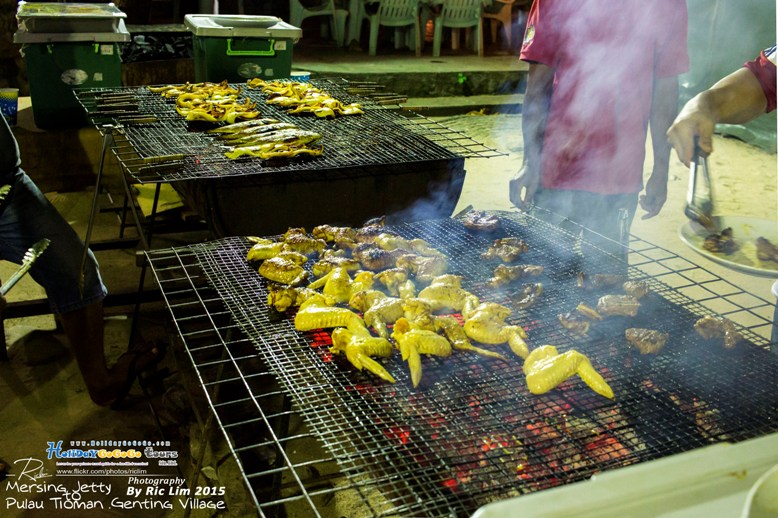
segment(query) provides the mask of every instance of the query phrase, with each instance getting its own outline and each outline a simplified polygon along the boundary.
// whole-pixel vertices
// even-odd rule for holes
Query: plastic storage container
[[[291,26],[277,17],[265,16],[231,15],[185,15],[185,24],[193,34],[193,41],[195,80],[199,82],[204,81],[219,82],[226,80],[233,82],[243,82],[252,78],[272,79],[289,77],[292,65],[293,46],[302,35],[301,29]]]
[[[20,29],[14,35],[14,42],[20,45],[27,68],[35,126],[45,129],[59,129],[85,126],[88,122],[84,110],[78,102],[74,93],[74,88],[97,88],[121,86],[122,78],[119,43],[129,41],[130,37],[123,20],[125,15],[112,4],[77,4],[20,2],[17,14]],[[40,32],[44,29],[60,29],[55,32]],[[105,29],[101,31],[89,30],[97,28]]]

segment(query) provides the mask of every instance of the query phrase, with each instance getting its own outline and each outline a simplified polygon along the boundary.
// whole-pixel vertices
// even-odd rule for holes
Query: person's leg
[[[157,352],[153,350],[128,353],[122,357],[112,369],[108,369],[104,349],[103,310],[102,301],[106,294],[95,257],[89,252],[82,279],[81,260],[84,244],[69,224],[27,176],[22,173],[19,177],[8,205],[0,216],[0,257],[19,264],[26,250],[40,239],[47,238],[52,241],[30,270],[31,277],[46,290],[53,312],[59,317],[90,395],[97,404],[109,404],[127,393],[136,374],[154,360]]]
[[[602,195],[586,192],[576,192],[574,203],[579,209],[579,215],[577,220],[585,229],[583,235],[582,250],[585,257],[586,271],[592,272],[618,269],[626,273],[626,249],[621,242],[623,230],[628,234],[637,206],[637,194],[609,195]]]

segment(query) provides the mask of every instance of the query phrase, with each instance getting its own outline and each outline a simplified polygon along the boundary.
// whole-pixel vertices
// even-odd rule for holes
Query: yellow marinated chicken
[[[313,296],[319,293],[306,287],[293,287],[271,283],[268,286],[268,306],[273,307],[277,312],[285,312],[289,307],[301,305],[304,301]]]
[[[289,228],[282,238],[286,249],[292,250],[306,255],[321,254],[326,246],[326,242],[324,240],[313,238],[307,235],[304,228]]]
[[[507,361],[506,357],[499,353],[482,348],[477,347],[472,345],[462,327],[454,317],[448,316],[437,316],[434,319],[437,330],[442,330],[454,349],[464,351],[469,351],[483,356],[501,359]]]
[[[549,345],[544,345],[532,351],[526,359],[523,366],[523,370],[526,376],[528,388],[532,394],[543,394],[553,389],[572,376],[576,374],[593,390],[604,397],[612,399],[614,394],[611,388],[598,372],[594,369],[586,356],[575,350],[571,350],[559,355],[556,347]]]
[[[368,290],[354,291],[349,301],[349,306],[356,310],[365,313],[376,301],[389,297],[384,292],[373,289],[366,289]]]
[[[408,299],[402,299],[402,305],[405,318],[411,323],[414,328],[422,329],[432,331],[436,331],[434,320],[432,313],[432,306],[428,301],[418,298],[412,298]]]
[[[252,238],[255,244],[250,248],[247,254],[247,261],[251,262],[265,260],[274,257],[280,253],[283,248],[284,243],[261,238]]]
[[[335,304],[347,303],[351,296],[352,280],[347,269],[343,267],[335,267],[326,277],[327,279],[323,287],[322,292],[325,296],[331,297]]]
[[[429,301],[433,311],[452,310],[468,314],[472,312],[480,303],[478,297],[456,285],[448,285],[434,279],[432,283],[418,293],[418,298]]]
[[[403,300],[398,298],[386,296],[375,301],[364,313],[364,319],[367,324],[375,329],[378,335],[385,338],[389,338],[389,333],[386,326],[393,323],[404,316]]]
[[[486,302],[477,306],[472,312],[465,315],[464,331],[469,338],[478,342],[495,345],[507,343],[516,356],[526,358],[529,353],[528,347],[525,341],[527,337],[526,333],[522,327],[513,325],[507,325],[505,320],[510,314],[511,310],[504,306],[491,302]]]
[[[328,305],[326,298],[322,295],[318,295],[310,298],[302,303],[295,317],[294,323],[295,327],[298,331],[307,331],[317,329],[340,327],[347,327],[357,325],[364,325],[361,317],[349,309],[341,307]]]
[[[400,296],[400,287],[409,280],[409,273],[407,270],[400,268],[390,268],[380,272],[375,275],[375,279],[383,285],[385,286],[388,293],[393,296]]]
[[[359,261],[363,268],[374,271],[384,270],[395,266],[398,258],[404,251],[388,251],[378,247],[371,243],[359,243],[352,251],[353,257]]]
[[[365,327],[359,323],[355,323],[349,328],[336,328],[331,335],[332,341],[331,354],[344,354],[351,364],[359,370],[366,369],[380,378],[391,383],[396,383],[395,378],[380,364],[370,356],[390,357],[393,351],[392,344],[385,338],[373,337]]]
[[[451,345],[447,339],[433,331],[415,328],[406,318],[401,318],[395,323],[392,335],[404,360],[408,363],[413,386],[417,387],[420,382],[422,374],[422,369],[420,355],[422,354],[446,357],[451,355],[452,351]]]
[[[316,238],[323,239],[327,242],[332,242],[344,249],[343,243],[354,243],[356,238],[356,230],[351,227],[338,227],[327,225],[321,225],[313,228],[312,235]]]
[[[383,232],[376,236],[373,242],[382,249],[389,250],[405,250],[423,256],[444,256],[441,252],[433,248],[425,241],[421,239],[406,239],[396,235]]]
[[[327,249],[323,252],[318,261],[312,265],[312,272],[315,277],[320,277],[326,274],[336,267],[344,267],[351,272],[356,271],[361,267],[358,261],[354,259],[343,255],[339,255],[332,250]]]
[[[291,255],[283,256],[280,254],[262,262],[258,269],[258,273],[264,277],[274,282],[293,286],[298,285],[306,279],[308,274],[301,265],[294,261]]]

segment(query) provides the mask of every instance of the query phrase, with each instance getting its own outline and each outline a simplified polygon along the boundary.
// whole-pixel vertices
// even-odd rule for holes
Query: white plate
[[[696,252],[713,261],[733,269],[757,275],[773,277],[778,277],[778,262],[758,260],[756,253],[756,239],[761,236],[774,244],[778,244],[778,221],[738,216],[718,216],[713,218],[719,229],[731,227],[733,231],[733,237],[740,247],[733,254],[715,253],[704,249],[702,245],[704,240],[710,233],[699,225],[688,221],[679,228],[679,238]]]

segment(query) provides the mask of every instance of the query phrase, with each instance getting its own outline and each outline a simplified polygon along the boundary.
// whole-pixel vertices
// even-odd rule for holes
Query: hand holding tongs
[[[700,224],[707,230],[714,233],[718,230],[712,216],[713,207],[711,182],[709,173],[707,157],[700,155],[700,149],[697,142],[697,138],[695,138],[694,151],[690,167],[689,182],[686,205],[684,212],[689,219]],[[698,174],[700,160],[702,163],[702,175]],[[698,183],[700,183],[700,189],[698,189]]]
[[[22,265],[0,288],[0,296],[5,296],[10,290],[29,270],[37,258],[43,253],[50,243],[49,239],[44,238],[36,243],[30,248],[26,252],[23,257]]]

